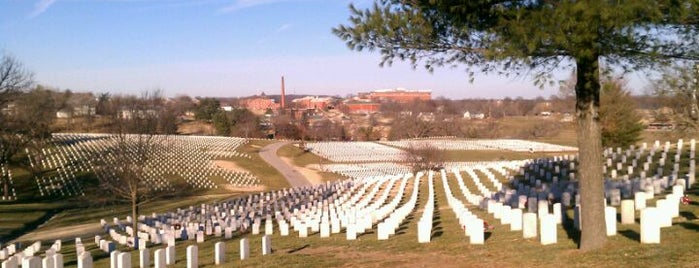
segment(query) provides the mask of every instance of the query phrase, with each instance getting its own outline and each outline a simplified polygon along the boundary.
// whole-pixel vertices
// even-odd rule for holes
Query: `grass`
[[[317,233],[307,238],[298,238],[293,231],[290,237],[281,237],[278,233],[272,234],[273,254],[269,256],[261,256],[260,235],[238,234],[231,240],[227,240],[227,264],[219,267],[403,267],[501,267],[530,266],[559,267],[563,265],[574,267],[608,266],[635,267],[695,267],[699,233],[699,202],[699,189],[696,184],[688,193],[694,202],[681,206],[681,218],[676,218],[672,227],[661,229],[661,245],[642,245],[639,241],[639,225],[618,225],[618,235],[609,238],[605,249],[584,253],[577,250],[578,233],[573,230],[570,220],[558,228],[558,244],[541,247],[537,239],[523,239],[520,231],[509,231],[509,226],[500,225],[493,217],[469,205],[470,210],[483,219],[497,227],[487,235],[486,245],[470,245],[447,201],[440,175],[436,174],[434,182],[436,207],[433,223],[432,243],[417,244],[417,221],[425,205],[427,189],[427,176],[423,177],[416,209],[401,226],[396,235],[385,241],[377,240],[375,229],[353,241],[346,241],[344,233],[334,234],[329,238],[320,238]],[[130,212],[126,206],[89,207],[81,204],[79,199],[72,199],[57,203],[46,202],[42,203],[0,205],[0,226],[15,226],[42,216],[42,211],[60,210],[51,221],[42,226],[42,230],[82,223],[97,223],[101,217],[108,221],[115,216],[122,218]],[[254,159],[235,161],[242,167],[247,169],[264,181],[280,187],[285,180],[280,175],[274,176],[261,160],[256,152],[270,141],[252,141],[239,149],[249,154]],[[204,202],[214,202],[235,197],[235,195],[210,195],[206,196],[188,196],[178,199],[155,201],[142,207],[141,214],[170,211]],[[207,237],[206,243],[198,244],[200,267],[213,267],[213,244],[224,239]],[[108,256],[97,249],[92,236],[84,235],[83,242],[95,259],[95,267],[108,267]],[[238,240],[243,237],[250,238],[251,259],[244,261],[238,259]],[[73,241],[65,241],[63,250],[66,267],[76,267]],[[196,244],[190,241],[177,242],[177,267],[184,267],[186,246]],[[453,176],[449,175],[448,183],[454,195],[465,202]],[[317,164],[311,156],[301,156],[297,158],[292,157],[294,164]],[[474,193],[478,192],[466,174],[462,173],[467,187]],[[281,148],[279,155],[294,154],[293,148]],[[402,202],[411,194],[413,185],[409,184]],[[132,252],[132,263],[137,264],[138,252]],[[502,155],[509,160],[518,155],[510,153]],[[479,152],[474,154],[484,158],[493,157]],[[683,172],[686,167],[687,156],[683,155]],[[488,183],[487,179],[481,178],[482,183]],[[572,211],[566,213],[572,217]],[[12,221],[7,218],[21,220]],[[264,174],[271,176],[263,178]]]
[[[277,152],[278,156],[282,157],[289,158],[295,166],[306,167],[310,165],[317,165],[321,166],[324,164],[329,164],[333,162],[310,152],[306,152],[293,145],[289,144],[281,147]],[[341,180],[346,178],[345,176],[335,173],[318,171],[317,173],[321,176],[324,182]]]
[[[249,140],[251,141],[238,148],[238,150],[250,156],[250,159],[246,158],[238,158],[232,159],[241,167],[249,171],[259,179],[261,184],[267,186],[267,190],[276,190],[290,187],[289,183],[284,178],[277,170],[273,168],[262,159],[259,154],[261,148],[278,141],[272,140]]]
[[[681,207],[683,217],[676,218],[672,227],[661,229],[662,243],[658,245],[643,245],[638,242],[639,225],[617,225],[619,233],[609,238],[604,249],[588,252],[577,251],[577,232],[572,230],[572,221],[558,226],[558,244],[543,246],[535,239],[523,239],[520,231],[509,231],[509,226],[500,225],[492,216],[470,205],[468,209],[497,228],[486,235],[486,245],[470,245],[446,199],[441,177],[437,173],[434,180],[436,209],[433,219],[432,241],[426,245],[417,243],[417,219],[421,216],[427,196],[427,176],[423,177],[416,209],[401,226],[396,235],[387,240],[377,240],[375,230],[371,230],[354,241],[346,241],[344,233],[334,234],[329,238],[320,238],[317,233],[307,238],[298,238],[293,231],[289,237],[283,237],[276,233],[272,235],[273,255],[261,256],[261,235],[238,234],[232,239],[210,238],[204,243],[198,244],[188,241],[177,241],[177,267],[185,267],[185,250],[188,245],[198,245],[200,267],[213,267],[213,244],[222,240],[227,243],[227,264],[221,267],[380,267],[431,267],[437,265],[444,267],[505,267],[528,266],[559,267],[563,265],[574,267],[612,266],[629,267],[695,267],[695,249],[699,244],[696,238],[699,231],[699,224],[696,219],[699,209],[697,202]],[[92,251],[96,267],[108,267],[108,256],[95,248],[92,237],[85,237],[82,242]],[[239,238],[250,238],[251,260],[239,261]],[[75,267],[73,243],[65,243],[64,256],[70,267]],[[465,202],[452,174],[447,181],[455,197]],[[695,187],[687,191],[693,200],[699,199],[699,188]],[[474,184],[463,173],[466,185],[472,192],[476,192]],[[409,184],[402,202],[408,198],[413,186]],[[132,261],[138,260],[138,253],[132,251]]]

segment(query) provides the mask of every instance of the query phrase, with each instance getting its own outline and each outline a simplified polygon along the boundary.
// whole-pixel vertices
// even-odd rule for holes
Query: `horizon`
[[[286,76],[287,94],[343,96],[380,89],[403,88],[414,90],[431,90],[434,98],[462,99],[477,98],[547,98],[558,93],[558,84],[548,85],[541,89],[533,84],[528,76],[509,78],[504,76],[476,74],[473,84],[463,68],[439,67],[432,73],[420,67],[413,69],[407,62],[395,62],[392,66],[381,68],[379,54],[350,51],[342,41],[331,33],[331,29],[346,22],[350,15],[348,5],[353,3],[362,9],[374,1],[271,0],[210,0],[193,2],[185,0],[152,1],[138,0],[127,1],[119,0],[88,1],[76,0],[39,0],[35,1],[0,1],[0,50],[14,56],[35,74],[37,84],[80,92],[123,94],[136,94],[145,90],[160,89],[169,97],[180,95],[216,97],[241,97],[274,92],[280,89],[280,76]],[[645,93],[649,79],[646,74],[626,74],[630,91],[636,95]],[[560,68],[554,75],[554,80],[565,80],[570,72]]]

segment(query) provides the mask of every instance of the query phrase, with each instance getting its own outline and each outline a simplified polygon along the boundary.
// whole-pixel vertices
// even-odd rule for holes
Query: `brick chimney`
[[[284,76],[282,76],[281,79],[281,108],[284,109],[285,107],[285,87]]]

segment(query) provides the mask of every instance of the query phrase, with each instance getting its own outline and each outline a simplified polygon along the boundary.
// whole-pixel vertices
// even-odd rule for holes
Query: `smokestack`
[[[284,76],[282,76],[281,79],[281,108],[284,109],[285,107],[285,87]]]

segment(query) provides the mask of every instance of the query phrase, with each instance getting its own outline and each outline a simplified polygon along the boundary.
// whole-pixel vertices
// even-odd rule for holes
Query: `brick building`
[[[275,100],[268,97],[264,95],[260,96],[256,96],[240,100],[240,105],[250,110],[265,110],[270,109],[275,110],[279,109],[280,105],[274,101]]]
[[[431,100],[431,90],[409,90],[402,88],[398,88],[396,89],[387,89],[377,90],[367,93],[360,94],[360,98],[361,97],[367,98],[377,102],[387,102],[410,103],[416,101],[416,100],[427,101]]]

